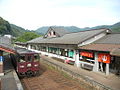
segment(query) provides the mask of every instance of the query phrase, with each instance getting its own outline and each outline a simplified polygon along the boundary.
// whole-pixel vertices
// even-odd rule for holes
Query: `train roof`
[[[39,54],[35,52],[24,48],[15,47],[16,50],[18,54]]]

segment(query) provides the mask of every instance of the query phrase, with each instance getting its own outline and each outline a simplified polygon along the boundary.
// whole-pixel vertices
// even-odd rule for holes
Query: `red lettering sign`
[[[110,63],[110,55],[108,54],[103,53],[99,53],[98,56],[98,61],[101,62],[106,63]]]
[[[88,52],[82,51],[84,52],[80,52],[80,55],[88,57],[93,58],[93,53],[92,52]]]

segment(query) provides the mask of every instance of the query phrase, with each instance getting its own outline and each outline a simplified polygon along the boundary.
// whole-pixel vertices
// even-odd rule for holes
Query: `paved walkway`
[[[12,65],[11,60],[9,59],[8,56],[6,56],[4,61],[4,73],[5,75],[1,77],[0,77],[1,78],[1,90],[23,90],[23,88],[21,87],[21,85],[19,85],[19,82],[21,84]],[[19,85],[19,86],[18,86]],[[20,87],[19,87],[20,86]]]
[[[43,56],[40,57],[44,60],[49,60],[50,62],[54,62],[54,63],[62,66],[65,67],[70,70],[76,72],[74,73],[78,73],[83,76],[90,79],[91,80],[92,80],[101,84],[105,86],[109,87],[114,90],[120,90],[120,77],[117,76],[113,74],[111,74],[108,76],[105,75],[105,74],[97,72],[94,72],[82,69],[78,68],[74,66],[69,65],[61,62],[59,62],[49,57]]]

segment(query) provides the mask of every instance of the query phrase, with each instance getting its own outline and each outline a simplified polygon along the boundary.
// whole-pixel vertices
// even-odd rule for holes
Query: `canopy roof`
[[[15,49],[11,46],[3,44],[0,44],[0,50],[6,52],[14,54],[16,53]]]
[[[116,34],[109,34],[96,41],[91,44],[80,47],[78,48],[83,49],[89,50],[100,51],[107,51],[111,52],[111,51],[115,50],[114,53],[114,54],[118,55],[116,53],[120,54],[119,53],[119,51],[118,53],[120,46],[120,34],[118,33]],[[113,52],[112,53],[113,55]]]
[[[109,53],[112,55],[116,56],[120,56],[120,48],[118,48],[113,50]]]

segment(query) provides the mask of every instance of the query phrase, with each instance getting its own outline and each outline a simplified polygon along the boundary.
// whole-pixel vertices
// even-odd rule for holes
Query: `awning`
[[[114,49],[109,53],[112,55],[116,56],[120,56],[120,48],[116,48],[118,49]]]
[[[0,50],[6,52],[14,54],[16,53],[15,49],[12,47],[4,44],[0,44]]]
[[[120,48],[120,44],[90,44],[86,45],[78,48],[81,49],[89,50],[102,51],[106,51],[110,52],[114,49],[116,49]]]

